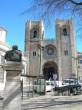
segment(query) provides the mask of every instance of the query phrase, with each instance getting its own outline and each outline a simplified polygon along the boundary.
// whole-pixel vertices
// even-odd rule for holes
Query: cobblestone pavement
[[[82,95],[74,96],[55,96],[45,95],[47,96],[42,96],[34,98],[28,99],[29,100],[24,100],[22,103],[22,110],[82,110]]]

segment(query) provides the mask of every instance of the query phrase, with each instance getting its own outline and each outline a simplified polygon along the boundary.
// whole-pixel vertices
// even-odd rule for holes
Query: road
[[[22,100],[21,110],[82,110],[82,95],[76,96],[56,96],[47,95],[43,96],[32,98],[26,100],[26,98],[23,102]],[[2,110],[3,106],[2,101],[0,101],[0,110]]]
[[[42,96],[34,98],[33,98],[26,100],[25,99],[22,103],[22,110],[82,110],[82,95],[74,96],[58,96],[44,95],[46,96]]]

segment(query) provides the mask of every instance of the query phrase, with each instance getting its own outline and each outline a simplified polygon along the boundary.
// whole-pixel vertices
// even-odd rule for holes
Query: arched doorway
[[[58,78],[58,67],[56,63],[52,61],[48,61],[50,62],[45,63],[43,67],[43,74],[45,79],[47,80],[51,79],[52,80],[57,80]]]

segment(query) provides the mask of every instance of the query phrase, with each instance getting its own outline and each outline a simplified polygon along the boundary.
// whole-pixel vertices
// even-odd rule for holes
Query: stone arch
[[[49,44],[44,47],[46,48],[50,48],[48,47],[56,49],[57,51],[57,49],[54,45],[50,44]]]
[[[47,80],[51,79],[52,80],[57,80],[58,78],[58,67],[56,63],[52,61],[50,61],[46,62],[43,66],[43,74],[45,79]]]

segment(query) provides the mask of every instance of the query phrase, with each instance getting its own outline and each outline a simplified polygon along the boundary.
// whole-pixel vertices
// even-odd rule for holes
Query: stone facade
[[[56,39],[49,40],[45,40],[44,37],[44,29],[43,22],[41,21],[30,21],[26,22],[25,29],[25,52],[27,53],[28,65],[28,72],[27,74],[31,76],[38,76],[42,75],[43,76],[47,79],[55,79],[62,80],[66,78],[73,77],[71,76],[76,76],[77,70],[77,66],[75,58],[77,57],[76,53],[75,38],[73,30],[73,21],[72,19],[66,20],[61,20],[57,19],[56,22],[55,29],[56,27]]]
[[[4,56],[6,51],[7,51],[11,48],[10,47],[6,42],[6,34],[7,32],[4,28],[0,27],[0,97],[4,97],[4,93],[5,81],[5,73],[3,67],[3,66],[5,62]]]
[[[81,52],[77,52],[77,56],[78,56],[76,60],[77,60],[77,75],[80,80],[82,80],[82,53]]]

